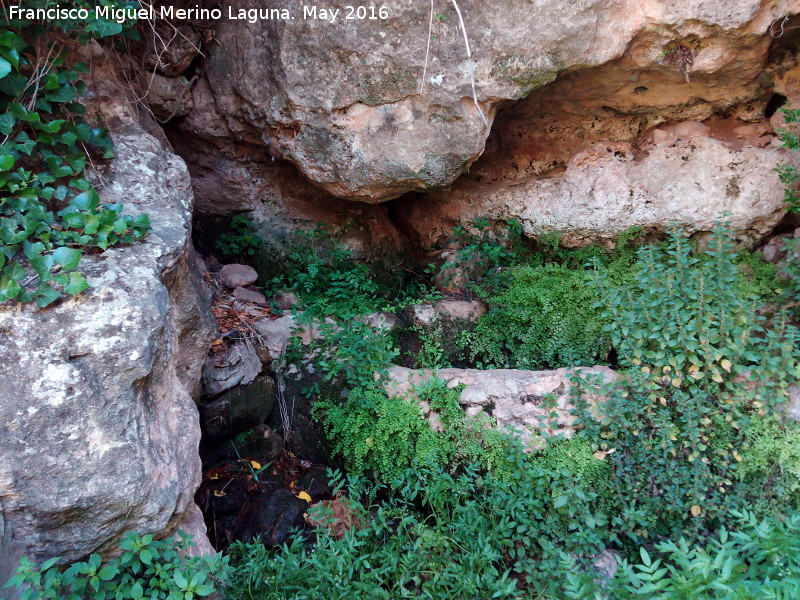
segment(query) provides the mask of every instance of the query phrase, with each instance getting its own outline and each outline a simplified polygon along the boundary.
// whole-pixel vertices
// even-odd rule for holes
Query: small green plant
[[[264,241],[255,230],[252,222],[245,214],[237,214],[230,221],[230,233],[222,233],[215,244],[217,249],[225,256],[233,258],[247,256],[253,256]]]
[[[422,326],[412,326],[408,331],[413,332],[419,341],[419,349],[414,358],[417,368],[428,369],[434,369],[449,366],[445,364],[444,350],[442,344],[441,336],[438,330],[434,328],[432,331],[426,331]]]
[[[57,566],[58,558],[53,558],[38,567],[25,557],[14,575],[5,587],[18,587],[20,600],[40,600],[49,599],[78,600],[190,600],[221,592],[226,584],[230,573],[227,557],[220,555],[196,557],[187,554],[194,543],[189,535],[179,532],[178,539],[155,540],[152,535],[141,535],[131,532],[126,534],[120,545],[123,554],[104,563],[98,554],[93,554],[84,562],[76,562],[65,568]]]
[[[794,212],[800,211],[800,172],[795,164],[781,163],[775,168],[785,188],[785,195],[784,200],[789,211]],[[797,125],[800,121],[800,109],[781,108],[785,122],[790,127],[777,130],[777,132],[784,148],[791,150],[796,158],[800,148],[800,138],[797,133]]]
[[[443,380],[432,378],[415,388],[411,398],[395,397],[377,388],[358,388],[352,391],[344,403],[331,400],[317,402],[314,408],[316,417],[323,423],[327,436],[331,440],[334,452],[342,456],[350,472],[372,476],[377,481],[389,484],[407,469],[416,465],[436,464],[446,469],[456,469],[459,465],[476,464],[487,470],[507,468],[504,462],[506,450],[505,438],[491,427],[492,421],[487,416],[467,418],[458,401],[460,389],[449,389]],[[424,416],[419,402],[427,402],[436,425]]]
[[[393,338],[384,331],[377,331],[361,317],[353,317],[336,322],[332,320],[318,321],[308,314],[298,315],[298,327],[294,336],[290,338],[287,350],[287,360],[291,363],[300,363],[308,357],[313,365],[314,371],[320,373],[323,381],[329,383],[338,381],[348,387],[370,387],[374,385],[376,376],[383,378],[389,365],[399,353]],[[315,338],[307,345],[303,343],[302,332],[307,328],[316,332]],[[306,395],[310,396],[315,390],[308,388]]]
[[[64,295],[76,295],[88,287],[85,277],[77,270],[83,253],[87,251],[102,251],[112,245],[130,243],[145,236],[151,227],[146,215],[134,217],[122,214],[122,204],[103,204],[87,179],[86,167],[92,156],[113,157],[112,143],[104,129],[90,126],[82,117],[86,109],[79,101],[87,86],[79,77],[88,71],[83,63],[68,65],[69,44],[84,44],[92,40],[119,34],[133,35],[132,22],[121,23],[95,18],[91,9],[92,18],[80,25],[70,21],[53,21],[47,29],[28,20],[13,21],[10,28],[0,28],[0,233],[0,301],[35,302],[44,308]],[[80,7],[91,8],[86,2],[77,2]]]
[[[573,559],[565,555],[561,568],[566,580],[565,597],[574,600],[596,599],[619,600],[634,598],[657,598],[661,600],[682,600],[690,598],[701,598],[711,600],[754,600],[758,599],[787,600],[796,597],[800,579],[800,514],[792,514],[785,520],[771,518],[759,521],[754,514],[742,511],[731,514],[735,529],[720,528],[712,538],[700,545],[686,539],[662,542],[656,546],[657,555],[653,556],[644,548],[640,548],[637,563],[621,560],[616,575],[609,581],[598,581],[597,577],[579,570]]]

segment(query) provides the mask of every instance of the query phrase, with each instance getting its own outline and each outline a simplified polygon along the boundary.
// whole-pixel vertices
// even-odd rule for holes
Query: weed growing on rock
[[[237,214],[231,220],[229,226],[230,232],[221,234],[215,244],[216,248],[225,256],[231,258],[251,256],[255,255],[259,247],[263,244],[263,240],[255,230],[252,222],[245,214]]]
[[[332,443],[334,452],[342,456],[349,472],[366,475],[379,482],[390,484],[407,469],[415,466],[436,464],[445,469],[455,469],[466,464],[477,464],[486,469],[504,469],[505,465],[506,439],[489,427],[493,424],[489,418],[467,418],[459,404],[460,389],[448,389],[444,381],[434,378],[416,388],[411,399],[388,395],[383,389],[369,388],[357,388],[351,392],[344,403],[329,400],[315,403],[315,411]],[[427,419],[419,403],[425,403],[429,411]]]

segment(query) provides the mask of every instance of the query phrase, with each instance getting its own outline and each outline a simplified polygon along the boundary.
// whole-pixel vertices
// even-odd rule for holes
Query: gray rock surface
[[[721,140],[710,137],[694,137],[686,140],[667,140],[650,146],[645,154],[624,143],[597,143],[572,157],[567,164],[566,171],[561,177],[539,178],[516,184],[477,184],[473,181],[461,180],[449,192],[437,192],[407,202],[404,219],[425,248],[449,238],[454,225],[469,225],[478,217],[486,216],[498,220],[517,219],[529,237],[558,232],[562,245],[578,246],[611,240],[631,227],[640,227],[647,231],[663,231],[674,223],[683,224],[689,233],[711,231],[716,221],[725,217],[739,241],[751,246],[770,233],[786,213],[783,203],[783,189],[773,168],[785,151],[772,147],[731,148]]]
[[[613,370],[604,366],[580,367],[571,370],[563,368],[551,371],[453,369],[415,370],[397,366],[389,368],[385,389],[387,393],[414,400],[414,387],[435,376],[444,380],[450,389],[463,385],[459,400],[469,417],[483,412],[494,418],[498,427],[518,433],[524,444],[537,446],[536,432],[545,428],[550,435],[560,433],[569,438],[574,432],[573,426],[574,418],[569,411],[575,406],[571,403],[569,376],[576,372],[583,376],[591,375],[600,377],[605,382],[613,381],[617,376]],[[590,407],[603,399],[593,396],[587,398]],[[424,411],[430,413],[430,407],[422,405]],[[556,419],[549,417],[554,411]],[[428,414],[429,421],[436,421]]]
[[[250,343],[244,342],[230,344],[226,349],[208,356],[203,369],[203,393],[210,396],[214,396],[238,386],[250,384],[262,370],[262,364],[254,346]]]
[[[123,201],[129,214],[149,213],[154,229],[143,243],[111,248],[102,254],[83,258],[81,266],[91,286],[84,294],[41,311],[31,306],[0,306],[0,433],[0,579],[5,580],[23,553],[39,560],[58,555],[71,562],[95,551],[111,550],[122,533],[131,530],[165,536],[184,523],[192,524],[193,496],[200,480],[199,419],[192,397],[213,332],[209,294],[203,289],[190,241],[192,195],[186,165],[133,123],[113,130],[116,155],[106,175],[107,185],[100,195],[108,201]],[[207,540],[199,539],[202,548],[209,550]]]
[[[264,423],[270,415],[275,401],[275,380],[268,376],[258,376],[251,382],[245,385],[238,385],[207,404],[201,411],[201,417],[205,432],[211,440],[216,441],[232,437],[239,433],[246,431]]]
[[[739,77],[751,81],[764,59],[769,41],[764,33],[772,20],[798,8],[796,0],[783,0],[777,7],[758,0],[697,1],[676,5],[665,0],[576,0],[572,2],[543,2],[459,0],[473,60],[468,59],[458,15],[450,2],[437,3],[431,31],[429,3],[401,0],[389,4],[387,19],[347,21],[345,3],[333,2],[325,7],[340,10],[337,23],[304,17],[304,1],[290,0],[283,5],[295,19],[262,19],[255,23],[222,20],[207,65],[207,90],[212,95],[212,112],[192,115],[182,127],[204,136],[232,137],[238,143],[253,144],[295,164],[305,177],[334,196],[369,202],[385,201],[411,191],[432,189],[450,184],[481,154],[497,108],[503,101],[520,99],[563,74],[610,63],[632,48],[628,61],[638,70],[648,69],[672,74],[676,85],[690,77],[668,61],[670,46],[701,38],[704,47],[693,56],[692,77],[738,70]],[[476,95],[486,123],[473,102],[472,73]],[[237,0],[234,9],[247,3]]]

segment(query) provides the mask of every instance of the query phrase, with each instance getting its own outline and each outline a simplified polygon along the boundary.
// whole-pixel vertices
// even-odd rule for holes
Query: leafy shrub
[[[699,545],[685,539],[660,543],[656,548],[661,558],[653,558],[644,548],[640,548],[640,562],[636,565],[623,560],[615,577],[609,582],[598,582],[597,578],[576,569],[573,561],[566,556],[561,568],[566,577],[566,598],[577,600],[594,599],[618,600],[641,597],[674,600],[697,598],[712,600],[788,600],[795,597],[800,586],[800,514],[794,513],[784,521],[772,518],[759,521],[753,513],[741,512],[732,515],[737,530],[731,531],[723,527],[706,543]]]
[[[348,387],[370,387],[374,385],[376,374],[381,377],[387,372],[388,365],[399,353],[394,340],[384,331],[377,331],[359,316],[343,319],[338,322],[327,319],[323,321],[314,318],[310,312],[298,316],[298,327],[294,336],[290,338],[287,350],[287,361],[296,363],[306,359],[310,360],[315,372],[319,372],[324,382],[340,381]],[[307,345],[303,345],[301,335],[305,327],[316,331],[316,337]],[[316,388],[307,388],[304,393],[309,396],[320,391]]]
[[[610,323],[606,326],[623,365],[637,368],[644,374],[653,374],[653,384],[696,390],[712,382],[728,388],[737,388],[736,376],[757,378],[761,385],[758,393],[765,402],[786,396],[790,375],[796,372],[795,340],[798,332],[780,316],[772,324],[761,314],[756,298],[743,298],[738,292],[742,275],[737,266],[731,239],[724,227],[718,226],[714,231],[704,260],[691,253],[691,246],[678,230],[672,230],[668,247],[646,246],[639,251],[640,264],[630,284],[621,286],[609,279],[603,269],[597,269],[594,282],[603,298],[596,303]]]
[[[281,273],[274,278],[271,285],[276,289],[288,288],[293,290],[301,297],[308,313],[322,317],[333,315],[344,318],[350,318],[382,309],[386,303],[384,298],[380,296],[381,287],[367,264],[356,260],[351,250],[345,246],[335,234],[327,231],[320,225],[312,231],[298,231],[291,243],[287,245]]]
[[[106,158],[113,155],[111,140],[103,129],[90,127],[81,117],[85,110],[78,100],[87,87],[78,77],[87,70],[82,62],[70,66],[65,62],[66,44],[59,41],[64,36],[77,43],[120,33],[129,33],[131,25],[92,18],[80,26],[73,22],[57,21],[50,25],[61,30],[57,36],[28,20],[13,21],[13,29],[0,29],[0,133],[3,137],[0,152],[0,302],[14,300],[47,306],[65,294],[74,295],[89,287],[84,277],[77,269],[82,253],[86,249],[104,250],[111,245],[131,242],[144,236],[151,228],[146,214],[135,218],[122,214],[122,204],[102,205],[86,177],[87,147]],[[47,55],[37,55],[36,47],[49,47]],[[46,35],[49,44],[40,43]]]
[[[784,200],[790,212],[798,212],[800,208],[800,172],[795,164],[780,163],[776,168],[779,177],[785,188],[785,195]],[[800,108],[793,109],[781,108],[785,122],[791,128],[781,129],[777,132],[784,148],[791,150],[796,154],[800,149],[800,139],[796,131],[796,124],[800,122]]]
[[[737,476],[737,463],[761,434],[752,419],[786,397],[788,386],[796,372],[796,330],[779,317],[771,322],[760,314],[754,302],[737,294],[738,271],[730,241],[721,227],[716,230],[704,261],[691,254],[688,242],[675,230],[667,247],[645,247],[639,251],[640,265],[630,283],[619,287],[607,285],[604,273],[598,269],[596,283],[604,298],[598,303],[611,323],[607,326],[626,372],[623,382],[595,392],[608,396],[600,408],[601,418],[597,421],[579,395],[576,399],[584,428],[580,433],[612,462],[619,510],[614,523],[622,536],[637,544],[649,539],[685,535],[695,540],[710,528],[719,527],[728,512],[757,503],[766,510],[777,510],[787,504],[773,491],[749,483],[767,478],[772,467],[744,480]]]
[[[229,573],[228,558],[221,555],[197,557],[189,556],[187,552],[194,543],[189,536],[180,531],[178,539],[154,540],[152,535],[142,536],[130,531],[119,544],[124,553],[104,564],[99,554],[92,554],[87,561],[73,563],[65,569],[56,566],[58,558],[51,558],[39,568],[26,558],[22,559],[16,574],[6,585],[20,588],[19,596],[21,600],[59,599],[66,600],[189,600],[198,597],[206,597],[221,590],[228,580]]]
[[[245,214],[236,214],[230,221],[230,232],[221,234],[215,244],[217,249],[225,256],[235,258],[246,256],[253,256],[264,241],[255,230],[252,222]]]

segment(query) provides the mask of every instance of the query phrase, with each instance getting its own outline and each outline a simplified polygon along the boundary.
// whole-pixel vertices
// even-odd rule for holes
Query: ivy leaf
[[[95,190],[89,190],[74,197],[70,202],[70,206],[80,211],[94,211],[99,205],[99,196]]]
[[[4,78],[11,72],[12,68],[12,64],[3,58],[0,58],[0,79]]]
[[[81,250],[65,247],[58,247],[53,253],[53,258],[57,264],[61,265],[65,271],[69,271],[74,270],[78,266],[81,256]]]
[[[82,273],[78,273],[77,271],[72,271],[69,275],[69,282],[64,287],[64,293],[68,294],[72,296],[79,294],[84,290],[89,287],[89,285]]]
[[[16,73],[11,73],[0,80],[0,92],[14,98],[19,96],[25,89],[28,83],[28,78],[22,74]]]
[[[118,34],[122,32],[123,26],[119,23],[112,21],[97,20],[86,26],[86,31],[97,33],[99,37],[106,37]]]
[[[0,132],[4,135],[10,135],[18,119],[8,112],[0,115]]]
[[[16,298],[21,290],[21,288],[17,282],[12,278],[5,274],[0,276],[0,302],[4,302],[8,300]]]
[[[38,287],[34,295],[36,299],[36,304],[41,307],[46,307],[61,298],[60,292],[45,282],[41,282]]]
[[[12,169],[14,165],[15,161],[14,157],[10,154],[0,155],[0,171],[8,171]]]

